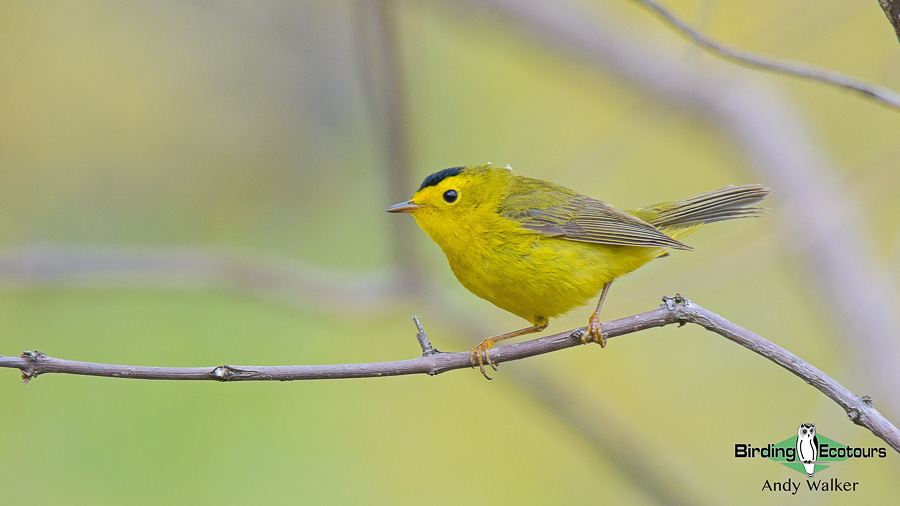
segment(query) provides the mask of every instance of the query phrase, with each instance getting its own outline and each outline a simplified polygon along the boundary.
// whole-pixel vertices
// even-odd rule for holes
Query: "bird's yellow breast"
[[[483,212],[475,219],[431,222],[442,218],[426,214],[415,215],[419,224],[443,250],[456,277],[471,292],[501,308],[532,322],[561,315],[593,298],[606,283],[645,264],[660,254],[661,249],[627,246],[618,246],[574,241],[561,238],[543,236],[493,212]]]

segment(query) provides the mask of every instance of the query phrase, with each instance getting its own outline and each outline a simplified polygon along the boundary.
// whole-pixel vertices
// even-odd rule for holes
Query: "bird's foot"
[[[473,367],[477,364],[482,374],[486,379],[491,380],[492,378],[486,373],[484,365],[486,363],[496,371],[499,367],[492,360],[490,354],[490,349],[494,347],[494,340],[491,338],[485,338],[482,342],[474,347],[471,352],[470,358],[470,362]]]
[[[590,340],[597,343],[602,347],[606,347],[606,338],[602,331],[600,318],[593,314],[590,319],[585,333],[582,334],[581,340],[583,344]]]

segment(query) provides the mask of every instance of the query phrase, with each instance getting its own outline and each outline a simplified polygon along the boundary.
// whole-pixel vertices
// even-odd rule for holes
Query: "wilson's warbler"
[[[489,380],[484,368],[485,361],[496,370],[489,351],[497,341],[544,330],[550,319],[561,315],[601,293],[598,304],[589,321],[581,342],[593,341],[606,346],[598,315],[612,281],[673,249],[690,250],[680,239],[696,230],[702,224],[759,214],[761,208],[750,207],[767,196],[769,189],[761,185],[730,186],[685,199],[622,212],[608,204],[547,181],[513,174],[510,168],[487,164],[444,169],[428,176],[410,200],[390,207],[387,212],[412,214],[418,224],[443,250],[458,281],[474,294],[532,323],[531,327],[486,338],[471,351],[471,360]]]

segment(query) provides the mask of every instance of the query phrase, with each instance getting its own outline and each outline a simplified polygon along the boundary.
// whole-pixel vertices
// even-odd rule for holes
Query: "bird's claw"
[[[582,344],[587,343],[588,339],[599,344],[602,348],[606,346],[607,337],[603,334],[600,319],[596,315],[592,315],[587,326],[586,331],[582,334],[581,339]]]
[[[473,368],[476,364],[476,360],[481,373],[486,379],[490,380],[492,379],[486,372],[484,366],[485,362],[496,371],[498,370],[498,366],[492,360],[490,354],[490,349],[494,347],[494,341],[490,338],[485,338],[482,342],[474,347],[471,352],[470,358],[470,362]]]

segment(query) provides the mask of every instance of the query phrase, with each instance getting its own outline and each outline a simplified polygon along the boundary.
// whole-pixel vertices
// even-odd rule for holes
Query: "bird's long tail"
[[[765,209],[752,206],[763,200],[770,192],[770,188],[757,184],[738,186],[730,186],[677,201],[658,204],[629,212],[660,229],[676,229],[695,228],[703,224],[758,215]]]

